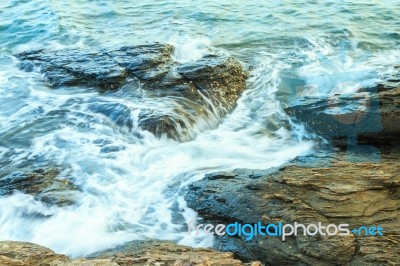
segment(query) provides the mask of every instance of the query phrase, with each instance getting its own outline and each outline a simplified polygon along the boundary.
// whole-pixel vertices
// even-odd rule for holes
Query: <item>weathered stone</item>
[[[114,249],[107,250],[103,252],[99,252],[87,258],[71,259],[63,255],[56,254],[52,250],[32,243],[8,241],[2,241],[0,244],[0,265],[7,265],[34,266],[68,266],[79,265],[114,266],[131,265],[146,266],[150,265],[179,266],[191,265],[208,266],[224,266],[242,265],[261,266],[260,262],[255,262],[246,264],[234,258],[232,253],[224,253],[215,251],[208,249],[195,249],[175,244],[171,242],[163,241],[134,241],[118,247]]]
[[[36,51],[26,52],[16,55],[20,60],[19,67],[24,70],[29,71],[37,70],[43,73],[49,83],[55,87],[82,86],[95,86],[102,90],[116,90],[135,80],[139,82],[142,89],[146,90],[146,97],[153,98],[159,98],[163,97],[173,105],[177,106],[171,113],[164,110],[143,109],[139,116],[138,126],[157,135],[167,134],[171,138],[186,140],[193,137],[190,127],[201,118],[209,118],[211,112],[205,110],[216,110],[217,116],[223,116],[233,108],[237,99],[245,88],[246,73],[239,62],[232,58],[210,55],[206,56],[198,61],[180,64],[172,60],[172,55],[174,48],[170,45],[156,44],[125,47],[113,50],[91,51],[72,49],[57,51]],[[126,116],[117,119],[118,121],[126,120]],[[108,109],[107,113],[118,113],[119,111],[114,112]],[[121,111],[121,106],[117,106]]]
[[[302,97],[290,103],[286,110],[287,113],[305,124],[314,131],[326,139],[330,141],[334,138],[347,137],[349,144],[400,144],[400,88],[398,82],[396,88],[392,83],[390,86],[380,85],[376,88],[358,92],[350,96],[346,96],[334,95],[330,97]],[[344,141],[345,146],[347,141]]]
[[[283,242],[279,237],[259,236],[247,242],[244,237],[217,237],[216,249],[234,252],[238,258],[246,260],[259,260],[270,265],[381,265],[395,265],[400,263],[400,247],[399,243],[400,231],[400,162],[400,153],[382,154],[382,162],[378,164],[348,162],[343,154],[315,156],[312,161],[307,158],[300,158],[284,167],[267,171],[237,170],[231,173],[219,173],[210,175],[205,178],[190,185],[185,197],[190,207],[197,211],[204,221],[215,224],[222,223],[228,224],[237,221],[243,223],[256,223],[260,220],[263,224],[280,222],[289,223],[297,222],[305,224],[321,222],[326,225],[332,223],[337,224],[348,223],[350,230],[362,226],[381,226],[384,230],[384,236],[363,236],[358,235],[327,237],[306,237],[302,235],[292,236]]]
[[[21,266],[45,266],[66,265],[69,259],[64,255],[60,255],[45,247],[30,243],[24,242],[4,241],[0,241],[0,265]]]
[[[119,49],[110,51],[106,50],[98,51],[89,51],[74,49],[70,49],[50,52],[42,50],[26,52],[16,55],[22,60],[19,64],[20,68],[27,71],[32,71],[36,69],[43,73],[51,85],[58,87],[60,86],[83,85],[98,86],[109,89],[116,89],[125,83],[127,77],[131,76],[140,75],[144,70],[153,71],[153,68],[162,66],[171,60],[170,54],[173,50],[173,46],[167,45],[156,44],[152,45],[147,45],[128,47],[123,47]]]
[[[198,248],[194,249],[189,247],[178,245],[168,241],[149,240],[145,241],[136,241],[130,242],[116,248],[104,251],[88,256],[89,259],[103,259],[112,257],[113,262],[115,262],[119,265],[156,265],[156,263],[160,263],[160,265],[223,265],[246,265],[233,257],[233,253],[224,253],[202,248]],[[257,265],[255,262],[253,265]]]
[[[19,191],[23,193],[32,195],[34,198],[50,205],[64,206],[74,204],[77,196],[78,190],[72,183],[66,180],[57,178],[60,172],[60,170],[56,168],[49,168],[45,169],[41,168],[31,171],[28,170],[16,172],[0,177],[0,195],[7,195],[11,194],[15,191]]]

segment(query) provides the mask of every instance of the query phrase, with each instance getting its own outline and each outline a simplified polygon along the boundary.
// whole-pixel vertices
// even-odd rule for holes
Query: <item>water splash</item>
[[[175,48],[173,56],[173,60],[180,63],[185,63],[198,60],[206,55],[211,53],[213,49],[212,48],[210,39],[205,37],[195,38],[182,37],[180,38],[176,38],[169,41],[168,43],[172,44]]]
[[[59,252],[75,256],[85,255],[129,240],[152,238],[172,240],[195,246],[209,246],[213,239],[204,236],[188,239],[184,224],[197,215],[186,207],[180,194],[183,187],[208,173],[243,168],[263,169],[279,165],[310,149],[311,143],[299,141],[279,121],[285,118],[275,97],[275,92],[279,83],[279,65],[273,63],[273,58],[265,58],[260,60],[246,91],[238,102],[236,109],[224,119],[214,113],[214,119],[198,120],[194,128],[197,136],[192,141],[181,143],[165,138],[158,138],[134,126],[139,135],[123,129],[124,125],[112,124],[108,118],[91,107],[106,104],[122,104],[129,109],[133,124],[137,123],[138,110],[148,105],[138,100],[128,100],[111,95],[100,95],[82,89],[71,95],[70,92],[30,89],[30,96],[36,99],[34,103],[26,106],[27,110],[17,114],[20,118],[39,106],[43,113],[29,123],[31,128],[41,121],[41,117],[54,118],[58,125],[52,129],[35,135],[28,144],[29,148],[22,150],[13,157],[12,164],[16,167],[27,161],[40,161],[65,167],[68,171],[64,178],[80,188],[78,200],[75,205],[68,207],[46,206],[29,196],[18,193],[1,199],[5,211],[0,214],[1,228],[4,237],[17,240],[31,241],[50,247]],[[162,104],[156,108],[169,108],[159,102],[153,100],[151,104]],[[18,230],[24,225],[25,230]],[[208,129],[204,130],[203,122]]]
[[[397,13],[400,4],[377,1],[374,5],[348,0],[344,7],[352,12],[337,11],[338,1],[326,1],[319,3],[288,3],[277,1],[251,3],[246,1],[223,1],[218,3],[207,1],[194,7],[191,1],[160,3],[121,1],[30,1],[11,0],[1,3],[0,42],[0,172],[7,173],[33,166],[60,166],[65,170],[60,177],[79,187],[77,202],[69,207],[46,206],[29,195],[18,193],[0,198],[0,233],[3,239],[30,241],[45,245],[59,252],[74,256],[80,256],[130,240],[152,238],[167,239],[194,246],[211,246],[211,237],[188,238],[184,225],[198,215],[187,208],[181,194],[183,187],[211,172],[245,168],[261,169],[279,165],[298,155],[311,150],[312,143],[304,141],[310,137],[301,125],[297,125],[287,118],[282,109],[284,102],[275,98],[283,94],[290,94],[284,86],[286,74],[298,77],[307,84],[327,84],[326,91],[312,90],[311,85],[305,94],[312,95],[335,92],[332,79],[306,80],[311,76],[329,75],[353,69],[351,62],[365,74],[349,77],[352,82],[336,88],[341,93],[375,82],[365,71],[365,67],[374,69],[379,77],[395,74],[394,67],[399,62]],[[146,43],[148,41],[170,42],[176,46],[175,61],[186,62],[199,59],[208,53],[230,53],[255,68],[249,81],[248,89],[239,100],[236,109],[224,119],[210,109],[209,119],[197,119],[190,133],[191,141],[180,143],[163,137],[158,138],[135,127],[139,111],[150,103],[140,97],[132,102],[116,95],[100,94],[88,88],[76,88],[53,90],[43,83],[39,74],[19,72],[11,55],[20,51],[39,48],[56,49],[76,47],[89,49]],[[99,112],[97,108],[111,104],[119,104],[127,108],[126,116],[120,121]],[[337,39],[352,42],[345,58],[349,64],[341,64],[343,56],[338,50]],[[173,106],[161,101],[151,101],[152,106],[173,112]],[[373,54],[367,60],[361,57],[367,50]],[[332,64],[321,61],[322,57],[328,58]],[[139,94],[134,87],[127,89]]]

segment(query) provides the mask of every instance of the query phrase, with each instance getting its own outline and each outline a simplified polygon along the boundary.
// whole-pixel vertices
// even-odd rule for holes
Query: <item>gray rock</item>
[[[380,84],[378,87],[355,93],[350,96],[343,96],[335,95],[329,98],[319,97],[302,97],[290,103],[286,110],[288,114],[294,117],[299,121],[306,124],[309,128],[330,141],[337,139],[344,138],[344,141],[337,141],[338,145],[379,144],[384,144],[388,145],[400,143],[400,83],[387,82],[387,84]]]
[[[90,51],[74,49],[55,51],[46,51],[42,50],[26,52],[16,55],[20,59],[19,68],[28,71],[41,71],[47,80],[53,87],[83,86],[94,86],[101,90],[117,90],[133,80],[137,80],[146,92],[146,97],[159,98],[163,97],[169,101],[175,101],[178,108],[172,113],[167,113],[163,110],[144,109],[139,116],[139,126],[157,135],[167,134],[171,138],[186,140],[194,137],[190,132],[190,128],[200,117],[208,119],[211,109],[217,110],[218,116],[223,116],[233,108],[237,99],[245,88],[245,80],[248,74],[243,70],[241,64],[233,58],[209,55],[195,62],[180,64],[173,61],[171,56],[174,49],[171,45],[156,44],[125,47],[113,50]],[[113,112],[108,109],[108,113],[117,113],[124,108],[118,105],[119,110]],[[126,121],[126,116],[115,119],[119,121]]]
[[[141,77],[145,71],[152,72],[157,67],[161,68],[167,63],[171,61],[170,55],[174,47],[167,45],[155,44],[130,47],[124,47],[110,51],[105,50],[99,51],[88,51],[75,49],[71,49],[56,51],[46,51],[42,50],[36,51],[24,52],[17,55],[20,60],[19,67],[24,70],[29,71],[38,70],[43,73],[50,84],[56,87],[63,86],[81,85],[98,86],[107,89],[116,89],[125,83],[127,77],[131,77],[136,76]]]
[[[50,205],[65,206],[73,205],[78,197],[78,188],[68,181],[63,179],[57,178],[61,171],[57,168],[52,167],[48,168],[41,168],[33,170],[22,170],[0,177],[0,195],[10,195],[15,191],[19,191],[23,193],[32,195],[35,199]]]

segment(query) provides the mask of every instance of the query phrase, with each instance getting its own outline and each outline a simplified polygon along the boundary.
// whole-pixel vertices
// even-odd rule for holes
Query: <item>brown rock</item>
[[[262,265],[258,262],[247,264],[243,263],[239,260],[233,258],[233,254],[214,251],[209,249],[195,249],[175,244],[171,242],[163,241],[134,241],[123,245],[116,248],[97,253],[87,258],[71,259],[63,255],[57,254],[51,250],[42,246],[31,243],[10,241],[0,241],[0,265],[25,266],[75,266],[79,265],[96,266],[123,266],[131,265],[146,266],[150,265],[167,266],[231,266],[250,265],[257,266]]]
[[[4,241],[0,241],[0,265],[20,266],[29,266],[33,265],[38,266],[43,266],[48,265],[50,266],[61,265],[70,260],[66,256],[57,254],[49,249],[35,244],[24,242]]]
[[[284,241],[276,237],[257,237],[248,242],[242,237],[218,237],[216,247],[221,250],[234,252],[238,257],[247,260],[259,260],[270,265],[302,265],[306,264],[317,265],[396,265],[400,263],[400,247],[399,243],[400,229],[400,153],[393,152],[388,154],[382,154],[382,163],[360,163],[348,162],[343,154],[338,153],[333,156],[321,157],[322,162],[318,162],[318,165],[306,164],[307,159],[299,159],[282,168],[267,171],[245,170],[237,170],[232,173],[220,173],[209,176],[191,185],[186,196],[188,206],[196,210],[205,221],[213,224],[238,222],[245,223],[255,223],[261,220],[265,223],[276,222],[292,223],[296,222],[306,224],[320,222],[325,225],[332,223],[337,224],[348,223],[350,230],[364,226],[382,226],[384,236],[369,236],[354,234],[347,236],[306,237],[302,235],[291,237]],[[315,155],[310,157],[315,159]]]
[[[100,252],[89,256],[89,258],[101,259],[110,258],[119,265],[180,265],[184,266],[189,265],[214,266],[223,266],[246,265],[239,260],[233,258],[233,254],[214,251],[210,249],[198,248],[194,249],[189,247],[174,244],[174,243],[166,241],[133,241],[113,249]]]

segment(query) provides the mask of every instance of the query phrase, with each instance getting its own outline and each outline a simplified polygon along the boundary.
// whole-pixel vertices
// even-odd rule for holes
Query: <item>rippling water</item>
[[[80,256],[130,240],[152,238],[167,239],[193,246],[210,246],[213,240],[209,237],[192,238],[186,235],[184,223],[196,217],[196,213],[186,207],[181,189],[191,182],[200,179],[207,173],[238,168],[264,169],[282,164],[298,155],[312,151],[312,143],[301,125],[294,125],[291,133],[284,125],[289,121],[282,110],[285,102],[276,98],[293,94],[291,81],[299,80],[310,89],[293,93],[323,94],[351,92],[360,87],[372,85],[392,74],[395,65],[400,63],[400,1],[268,1],[205,1],[197,3],[190,1],[86,1],[4,0],[0,5],[0,175],[31,167],[61,166],[64,170],[60,176],[80,187],[78,202],[70,207],[49,206],[34,200],[32,196],[18,193],[0,198],[0,238],[35,242],[72,256]],[[112,103],[120,103],[130,110],[129,117],[135,124],[140,109],[151,104],[159,104],[158,108],[169,108],[161,102],[150,103],[144,99],[131,100],[120,97],[121,93],[100,94],[91,88],[51,89],[38,73],[25,73],[17,69],[14,53],[34,49],[62,49],[68,47],[95,49],[145,43],[156,41],[176,45],[175,60],[184,62],[198,59],[208,53],[228,54],[237,58],[246,66],[254,69],[248,83],[248,90],[242,95],[235,110],[225,118],[216,116],[207,121],[197,121],[194,140],[182,143],[141,132],[140,136],[97,112],[96,108]],[[335,78],[339,73],[344,81],[339,84]]]

